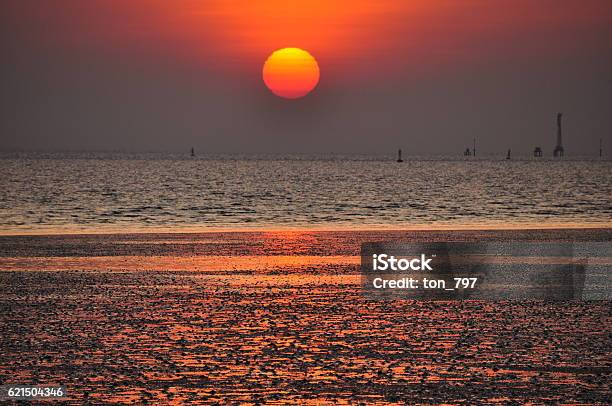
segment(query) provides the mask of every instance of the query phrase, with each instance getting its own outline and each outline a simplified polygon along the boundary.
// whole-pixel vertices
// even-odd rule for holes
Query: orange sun
[[[305,96],[315,88],[319,81],[320,76],[319,67],[314,57],[306,51],[298,48],[284,48],[275,51],[268,57],[263,67],[263,79],[267,87],[276,95],[284,98],[293,99],[299,98]]]

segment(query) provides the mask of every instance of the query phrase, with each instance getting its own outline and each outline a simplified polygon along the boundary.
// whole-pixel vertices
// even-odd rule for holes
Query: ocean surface
[[[403,163],[396,163],[392,156],[336,155],[265,156],[261,155],[206,155],[198,156],[162,154],[31,154],[0,154],[0,230],[8,233],[54,229],[99,230],[118,228],[148,229],[282,227],[396,227],[429,226],[569,224],[610,226],[612,222],[612,161],[595,159],[569,159],[559,160],[530,158],[506,160],[501,157],[467,158],[459,157],[407,157]]]

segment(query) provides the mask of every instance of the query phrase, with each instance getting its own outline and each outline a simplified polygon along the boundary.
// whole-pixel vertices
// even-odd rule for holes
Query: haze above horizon
[[[344,1],[299,0],[288,5],[280,0],[257,1],[129,0],[54,1],[6,0],[0,4],[0,47],[2,92],[0,96],[0,150],[76,150],[183,151],[193,147],[198,151],[256,153],[318,152],[337,151],[349,153],[392,152],[401,147],[405,154],[460,154],[476,136],[482,152],[531,151],[537,145],[547,151],[554,147],[556,113],[564,112],[564,145],[570,155],[594,155],[600,139],[609,140],[608,118],[612,115],[612,51],[608,42],[612,35],[612,3],[604,0],[487,1],[483,0],[449,1]],[[318,60],[322,76],[316,89],[300,100],[282,100],[268,92],[261,78],[261,67],[272,50],[293,46],[309,50]]]

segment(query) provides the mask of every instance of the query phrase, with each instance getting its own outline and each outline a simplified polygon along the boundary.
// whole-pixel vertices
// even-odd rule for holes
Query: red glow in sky
[[[314,0],[209,1],[187,0],[170,1],[160,0],[59,0],[51,2],[15,0],[7,2],[4,13],[5,22],[38,45],[74,49],[81,51],[118,53],[127,58],[153,54],[165,59],[187,61],[221,71],[258,72],[262,61],[275,49],[294,46],[310,50],[332,77],[345,78],[362,73],[376,80],[384,80],[388,73],[400,71],[426,71],[434,67],[490,58],[528,58],[575,49],[590,40],[601,41],[601,33],[610,23],[611,2],[604,0],[566,0],[562,8],[555,0],[503,0],[499,1],[477,0],[426,0],[402,1],[340,0],[336,1]]]

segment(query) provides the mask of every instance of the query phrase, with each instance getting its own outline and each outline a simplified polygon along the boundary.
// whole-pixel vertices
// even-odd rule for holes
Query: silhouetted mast
[[[193,147],[191,149],[191,157],[194,157],[195,155],[195,151]]]
[[[602,142],[602,138],[600,138],[599,149],[599,157],[602,158],[603,154]]]
[[[474,138],[473,141],[473,152],[472,154],[475,158],[476,154],[476,138]]]

